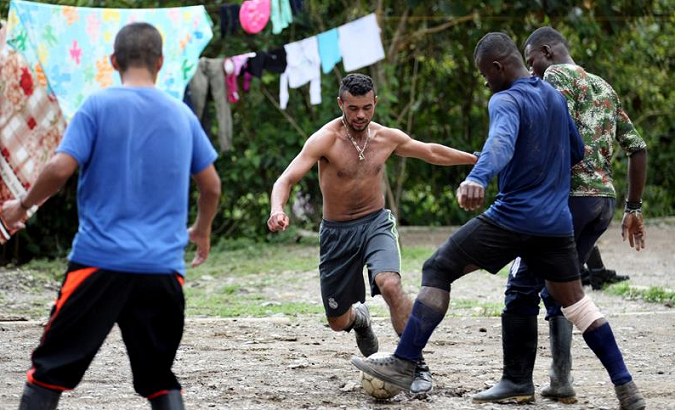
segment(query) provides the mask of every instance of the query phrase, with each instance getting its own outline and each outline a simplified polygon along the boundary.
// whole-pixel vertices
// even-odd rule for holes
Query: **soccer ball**
[[[361,384],[365,392],[376,399],[382,400],[391,398],[395,396],[403,390],[397,386],[379,379],[373,376],[363,372],[361,372]],[[374,357],[388,355],[390,353],[377,352],[369,357]]]

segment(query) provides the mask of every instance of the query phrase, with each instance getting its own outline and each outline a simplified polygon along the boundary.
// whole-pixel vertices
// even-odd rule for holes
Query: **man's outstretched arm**
[[[34,206],[41,203],[60,190],[69,178],[71,177],[78,167],[78,162],[70,155],[62,152],[58,152],[49,160],[33,185],[24,197],[4,202],[2,206],[2,214],[6,224],[11,229],[20,229],[24,227],[22,220],[24,219],[28,210]]]
[[[393,130],[402,141],[400,145],[396,148],[394,152],[401,157],[408,157],[417,158],[431,164],[448,166],[452,165],[475,164],[478,159],[473,154],[445,146],[445,145],[434,143],[426,143],[413,139],[401,131],[397,130]]]

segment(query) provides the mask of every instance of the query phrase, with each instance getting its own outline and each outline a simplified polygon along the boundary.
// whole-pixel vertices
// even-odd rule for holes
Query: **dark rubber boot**
[[[646,407],[646,403],[644,399],[640,393],[637,387],[633,381],[628,383],[620,386],[615,386],[615,391],[620,403],[620,410],[644,410]]]
[[[615,270],[603,269],[598,270],[590,269],[590,283],[593,289],[596,290],[602,289],[606,285],[622,282],[630,279],[629,275],[617,275]]]
[[[432,389],[432,379],[431,375],[430,370],[423,357],[420,354],[420,358],[415,369],[414,374],[414,378],[412,383],[410,387],[410,392],[414,394],[424,394],[430,392]]]
[[[378,339],[373,330],[368,309],[366,305],[360,303],[353,308],[355,313],[355,320],[353,324],[357,345],[361,353],[366,357],[368,357],[378,351],[379,347]]]
[[[24,389],[19,408],[19,410],[55,410],[62,392],[41,387],[30,383],[26,383]]]
[[[573,326],[564,316],[554,316],[549,319],[549,325],[550,347],[552,358],[551,366],[549,372],[550,380],[550,384],[542,389],[541,393],[543,397],[555,400],[567,404],[572,404],[577,402],[576,393],[572,385],[573,379],[571,375],[572,362],[571,353],[571,346]]]
[[[181,392],[178,390],[171,390],[167,393],[159,396],[150,400],[152,410],[183,410],[186,408],[184,406]]]
[[[504,364],[502,377],[498,384],[487,390],[471,397],[475,403],[529,403],[535,400],[532,376],[536,356],[537,342],[537,315],[519,315],[507,313],[502,313],[502,333],[503,355]]]

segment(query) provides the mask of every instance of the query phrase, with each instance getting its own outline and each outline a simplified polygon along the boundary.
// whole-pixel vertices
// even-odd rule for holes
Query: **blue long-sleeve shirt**
[[[584,144],[568,111],[566,100],[559,91],[535,76],[516,80],[509,89],[493,94],[488,105],[490,121],[489,134],[477,163],[467,178],[486,187],[492,178],[499,173],[499,192],[495,201],[483,215],[504,228],[521,233],[542,236],[573,236],[572,218],[568,207],[571,167],[582,159],[584,154]]]

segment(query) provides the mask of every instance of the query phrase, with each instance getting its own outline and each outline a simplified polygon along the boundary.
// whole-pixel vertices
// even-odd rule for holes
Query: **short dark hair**
[[[565,48],[569,49],[569,45],[566,39],[556,30],[551,27],[545,26],[547,27],[541,27],[535,30],[528,38],[525,42],[523,46],[523,50],[529,45],[534,48],[540,47],[546,44],[550,45],[563,44]]]
[[[137,22],[126,25],[122,28],[115,37],[114,46],[114,55],[120,70],[124,72],[130,67],[137,67],[146,68],[152,72],[156,72],[156,66],[157,62],[162,55],[162,39],[158,30],[153,26],[147,23],[141,22]]]
[[[372,90],[375,96],[377,93],[372,78],[363,74],[353,73],[355,74],[350,74],[343,78],[339,90],[339,97],[342,97],[346,91],[355,96],[361,96],[366,94]]]
[[[520,58],[520,54],[514,41],[506,34],[502,32],[490,32],[481,38],[475,47],[473,56],[474,60],[488,56],[497,59],[501,59],[508,56],[518,55]]]

